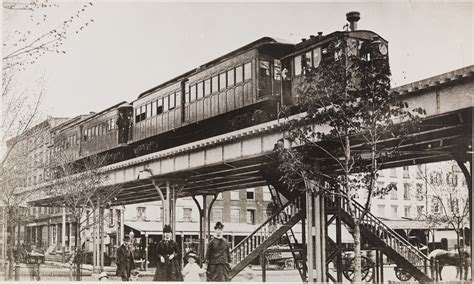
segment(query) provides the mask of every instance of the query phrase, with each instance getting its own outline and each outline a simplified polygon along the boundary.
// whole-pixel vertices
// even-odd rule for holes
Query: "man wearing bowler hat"
[[[122,281],[129,281],[131,272],[135,268],[134,261],[133,252],[131,248],[131,241],[129,236],[125,236],[123,240],[123,244],[117,249],[116,258],[116,262],[117,266],[116,275],[121,277]]]
[[[224,226],[221,222],[217,222],[215,226],[214,225],[215,233],[214,237],[209,243],[207,249],[204,266],[207,272],[207,281],[215,281],[226,282],[230,281],[230,264],[231,260],[230,251],[230,247],[227,241],[223,237],[223,230]]]

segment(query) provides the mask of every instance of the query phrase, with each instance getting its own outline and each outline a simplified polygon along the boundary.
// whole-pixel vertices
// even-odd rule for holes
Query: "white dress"
[[[183,269],[183,271],[184,281],[199,282],[201,281],[200,275],[199,274],[205,273],[205,270],[199,267],[200,266],[196,263],[187,263]]]

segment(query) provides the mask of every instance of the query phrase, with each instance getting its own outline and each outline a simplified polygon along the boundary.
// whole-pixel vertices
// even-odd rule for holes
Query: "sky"
[[[346,23],[345,14],[350,11],[358,11],[362,14],[357,28],[375,31],[389,42],[389,51],[392,74],[392,86],[402,85],[473,64],[473,2],[375,2],[305,2],[297,3],[283,2],[237,3],[223,2],[201,3],[168,3],[151,1],[133,2],[92,1],[93,5],[80,15],[84,21],[94,20],[82,32],[70,34],[63,44],[64,54],[47,54],[22,73],[21,84],[29,85],[44,73],[46,92],[42,107],[45,114],[60,117],[71,117],[93,111],[97,112],[122,101],[133,101],[143,92],[191,69],[264,36],[279,38],[295,43],[321,31],[325,34],[342,29]],[[47,22],[60,23],[87,2],[59,2],[59,6],[48,11]],[[23,24],[21,16],[3,14],[3,35],[10,29],[21,29]]]

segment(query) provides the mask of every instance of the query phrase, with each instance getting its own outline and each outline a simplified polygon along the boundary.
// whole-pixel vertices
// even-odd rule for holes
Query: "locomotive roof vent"
[[[306,40],[306,38],[302,38],[301,41],[301,42],[305,42]]]
[[[323,32],[318,32],[318,38],[321,38],[323,36]]]
[[[360,19],[360,13],[356,11],[352,11],[347,13],[346,16],[347,21],[350,23],[350,30],[353,31],[357,30],[357,23]]]

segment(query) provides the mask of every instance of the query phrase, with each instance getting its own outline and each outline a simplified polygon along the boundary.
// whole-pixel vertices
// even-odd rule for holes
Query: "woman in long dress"
[[[230,251],[230,247],[227,241],[223,237],[223,229],[224,225],[220,222],[217,222],[214,228],[215,230],[215,234],[214,238],[210,241],[208,245],[207,250],[205,261],[207,265],[205,265],[207,273],[206,272],[207,281],[214,281],[225,282],[230,281],[230,264],[231,260]]]
[[[180,253],[178,245],[175,241],[171,239],[172,231],[170,225],[165,225],[163,229],[163,233],[164,237],[157,245],[156,249],[157,265],[153,281],[183,281],[180,264],[179,265]]]

